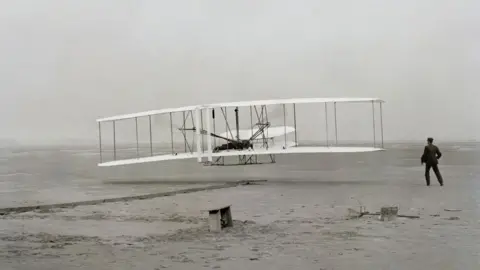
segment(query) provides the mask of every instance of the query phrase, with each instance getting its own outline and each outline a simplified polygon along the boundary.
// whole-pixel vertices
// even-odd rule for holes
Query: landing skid
[[[258,157],[258,155],[242,155],[238,156],[238,162],[236,163],[226,163],[225,161],[225,157],[220,157],[216,158],[213,162],[207,162],[209,161],[203,162],[204,167],[205,166],[229,166],[250,165],[271,164],[276,163],[276,159],[274,154],[270,154],[269,157],[269,161],[265,162],[259,162]]]

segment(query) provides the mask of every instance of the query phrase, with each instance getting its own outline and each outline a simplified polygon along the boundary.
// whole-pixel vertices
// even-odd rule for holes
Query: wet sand
[[[432,173],[432,187],[426,187],[423,178],[423,169],[419,164],[418,149],[396,147],[385,153],[328,156],[313,155],[284,158],[279,156],[277,164],[231,168],[199,168],[183,162],[177,174],[171,167],[158,177],[153,175],[162,170],[162,165],[139,168],[127,167],[108,172],[114,176],[103,180],[97,170],[89,176],[98,178],[99,186],[108,186],[110,191],[120,187],[148,187],[172,185],[171,181],[184,182],[180,186],[246,179],[267,179],[266,183],[143,200],[5,215],[0,220],[0,269],[298,269],[477,269],[480,262],[480,211],[478,150],[460,150],[454,147],[445,150],[441,168],[446,183],[445,187],[440,187]],[[219,233],[209,233],[205,214],[200,212],[211,204],[232,204],[234,227]],[[362,204],[368,211],[377,212],[383,205],[399,205],[399,214],[418,215],[419,219],[399,218],[395,221],[381,222],[373,216],[366,216],[356,219],[349,216],[349,208],[358,210]],[[462,211],[448,211],[444,209],[457,209]],[[142,170],[140,175],[133,170]]]

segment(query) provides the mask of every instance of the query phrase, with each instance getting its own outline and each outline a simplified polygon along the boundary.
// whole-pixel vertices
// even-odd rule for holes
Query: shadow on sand
[[[247,178],[217,179],[203,179],[195,180],[187,179],[189,180],[170,178],[156,178],[132,180],[110,179],[103,181],[104,184],[119,185],[194,185],[217,184],[235,183],[242,181],[251,181],[257,183],[276,185],[280,184],[283,185],[317,185],[326,186],[353,185],[391,185],[391,183],[378,180],[331,180],[295,178],[280,178],[277,177],[273,178]]]

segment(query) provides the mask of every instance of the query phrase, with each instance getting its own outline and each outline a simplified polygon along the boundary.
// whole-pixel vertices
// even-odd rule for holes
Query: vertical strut
[[[207,140],[207,144],[208,160],[210,162],[212,162],[212,136],[210,135],[211,133],[210,116],[209,118],[210,112],[210,108],[206,108],[206,116],[207,114],[206,121]]]
[[[195,128],[196,134],[196,139],[197,157],[197,161],[200,162],[202,161],[201,154],[201,144],[200,146],[201,135],[199,126],[200,124],[200,115],[199,108],[196,108],[195,115],[195,124],[196,130]]]
[[[238,116],[239,110],[237,106],[234,111],[235,111],[236,127],[236,133],[237,141],[241,140],[240,139],[239,134],[239,114]]]
[[[171,146],[172,156],[174,153],[174,149],[173,134],[173,125],[172,112],[169,113],[170,121],[170,125],[171,141]]]
[[[373,147],[375,147],[376,143],[376,135],[375,118],[375,108],[374,104],[375,104],[373,100],[372,102],[372,109],[373,131]]]
[[[226,122],[225,127],[227,138],[228,138],[228,132],[229,128],[228,121],[228,116],[226,107],[224,107],[224,117]],[[229,148],[229,144],[227,144],[227,151]],[[230,131],[230,134],[233,140],[233,136]]]
[[[183,128],[185,128],[186,123],[186,119],[185,112],[184,110],[182,114],[183,120]],[[184,136],[184,140],[185,138],[184,142],[185,154],[187,151],[187,138],[185,134]]]
[[[380,102],[380,117],[381,133],[381,145],[383,149],[384,147],[384,143],[383,126],[383,113],[382,102]]]
[[[200,110],[200,116],[201,126],[201,130],[203,133],[204,129],[203,116],[203,110]],[[203,152],[205,151],[204,146],[204,138],[203,134],[202,134],[201,138],[202,146],[201,144],[202,148],[201,151]]]
[[[115,121],[112,121],[113,125],[113,145],[114,151],[113,156],[114,154],[114,160],[116,160],[116,136],[115,125]]]
[[[268,110],[266,106],[267,105],[264,105],[265,109],[265,119],[267,124],[269,122],[268,115]],[[267,141],[267,148],[268,146],[269,130],[269,129],[268,125],[266,129]]]
[[[139,157],[139,145],[138,130],[138,119],[139,118],[135,117],[136,134],[136,143],[137,157]]]
[[[296,118],[296,106],[294,102],[293,104],[293,109],[294,117],[294,121],[295,137],[295,146],[299,145],[298,144],[297,135]]]
[[[329,146],[328,125],[328,111],[327,104],[325,101],[325,117],[326,133],[326,141],[327,147]]]
[[[253,119],[252,106],[249,106],[250,111],[250,115],[251,129],[251,137],[253,137]]]
[[[215,110],[216,109],[212,108],[212,112],[213,126],[213,133],[216,134],[216,123],[215,114]],[[217,137],[213,138],[213,142],[215,148],[216,146],[216,142],[217,138],[215,138]]]
[[[236,137],[237,141],[240,141],[239,132],[239,125],[238,108],[237,106],[234,110],[235,114],[236,130]],[[239,162],[241,162],[241,161],[240,157],[241,158],[239,155]]]
[[[99,138],[99,149],[100,163],[104,162],[103,161],[102,152],[102,148],[101,133],[101,122],[98,122]]]
[[[151,115],[149,115],[149,128],[150,144],[151,156],[153,156],[153,151],[152,136],[152,130]]]
[[[283,104],[283,108],[284,124],[284,147],[286,150],[287,146],[287,139],[286,124],[286,115],[285,104]]]
[[[337,120],[337,110],[336,105],[337,105],[335,101],[334,104],[334,113],[335,135],[335,144],[338,145],[338,137]]]
[[[265,130],[262,131],[263,146],[266,146],[267,151],[269,149],[268,140],[268,133],[267,135],[267,139],[265,136]],[[266,123],[264,119],[264,113],[265,105],[259,105],[261,106],[260,121],[263,124],[261,125],[266,124]],[[257,119],[258,117],[258,112],[257,114]]]

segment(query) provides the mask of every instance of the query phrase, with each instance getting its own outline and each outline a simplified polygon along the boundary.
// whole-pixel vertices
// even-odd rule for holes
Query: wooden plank
[[[207,212],[218,211],[228,208],[232,207],[231,206],[231,204],[227,205],[215,206],[212,206],[203,210],[200,211],[202,212]]]

